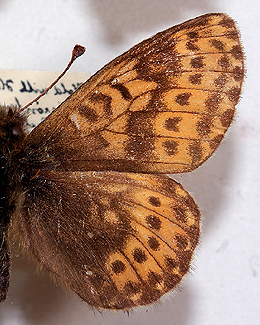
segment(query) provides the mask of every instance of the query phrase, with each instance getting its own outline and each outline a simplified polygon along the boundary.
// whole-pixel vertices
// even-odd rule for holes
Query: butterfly
[[[168,29],[138,44],[106,65],[83,84],[30,133],[26,133],[25,126],[27,117],[13,106],[0,106],[0,176],[1,180],[0,199],[0,302],[4,301],[8,292],[10,273],[9,230],[12,223],[17,225],[23,246],[31,253],[42,266],[91,306],[99,308],[130,310],[134,307],[154,303],[177,286],[188,271],[192,257],[200,236],[200,211],[190,194],[178,183],[164,174],[182,173],[194,170],[210,157],[219,145],[232,121],[241,90],[244,73],[244,62],[239,33],[233,20],[224,13],[203,15]]]

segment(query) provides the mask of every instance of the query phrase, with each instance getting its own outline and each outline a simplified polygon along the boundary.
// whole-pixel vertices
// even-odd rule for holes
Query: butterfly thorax
[[[19,164],[20,159],[23,154],[23,140],[25,136],[24,126],[26,119],[26,117],[19,115],[15,118],[14,116],[17,111],[17,108],[11,107],[0,106],[0,180],[1,184],[0,191],[0,221],[3,227],[7,227],[9,223],[10,217],[14,209],[14,202],[21,187],[20,185],[21,181],[20,162]]]
[[[0,302],[5,301],[7,290],[9,286],[10,268],[10,252],[8,242],[8,230],[11,216],[15,208],[15,203],[17,196],[21,191],[21,176],[19,170],[19,162],[20,158],[23,153],[23,140],[25,136],[24,128],[26,117],[19,115],[15,118],[14,116],[17,111],[17,108],[11,107],[0,106],[0,185],[0,238],[1,248],[0,271]]]

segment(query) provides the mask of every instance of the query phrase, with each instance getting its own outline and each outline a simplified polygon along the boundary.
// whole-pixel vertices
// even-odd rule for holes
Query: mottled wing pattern
[[[243,56],[238,33],[234,21],[225,14],[207,14],[179,25],[157,34],[153,37],[140,43],[108,64],[98,72],[70,97],[48,118],[31,133],[26,140],[27,154],[32,154],[45,164],[50,163],[58,169],[65,170],[109,170],[160,173],[174,173],[191,171],[204,162],[216,149],[233,119],[234,111],[239,98],[244,72]],[[46,152],[49,158],[46,162]]]
[[[216,149],[233,119],[235,106],[239,99],[244,72],[243,56],[238,33],[234,21],[225,14],[207,14],[159,33],[137,45],[108,64],[85,83],[26,137],[21,167],[24,173],[24,206],[18,221],[25,244],[42,264],[92,306],[128,310],[134,307],[154,302],[177,285],[188,270],[193,252],[198,242],[200,230],[200,213],[192,198],[178,183],[167,177],[154,173],[174,173],[191,171],[204,162]]]
[[[116,309],[125,309],[154,302],[177,285],[188,270],[191,257],[198,241],[200,230],[200,213],[192,198],[178,183],[167,177],[162,176],[113,172],[62,172],[40,171],[35,179],[31,179],[31,189],[26,195],[23,209],[18,221],[25,244],[42,264],[51,272],[56,275],[85,301],[93,306]]]

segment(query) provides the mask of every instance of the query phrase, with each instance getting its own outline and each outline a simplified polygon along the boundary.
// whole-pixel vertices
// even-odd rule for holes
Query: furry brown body
[[[23,141],[25,136],[24,127],[26,117],[17,115],[12,122],[13,115],[17,112],[17,109],[13,107],[0,106],[0,185],[1,183],[0,192],[0,245],[1,250],[0,261],[0,302],[5,300],[7,291],[9,286],[10,268],[10,256],[8,240],[8,231],[11,218],[14,213],[15,209],[19,208],[16,203],[18,200],[18,196],[22,194],[22,184],[21,182],[23,174],[25,177],[25,170],[22,168],[20,159],[23,155]]]

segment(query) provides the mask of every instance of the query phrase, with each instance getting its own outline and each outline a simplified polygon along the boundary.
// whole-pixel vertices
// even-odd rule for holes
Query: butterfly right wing
[[[91,305],[97,307],[128,310],[133,307],[148,304],[156,301],[167,292],[176,287],[188,270],[193,253],[198,242],[200,231],[200,212],[190,195],[177,183],[171,179],[162,175],[131,174],[115,172],[74,172],[40,171],[36,177],[30,180],[30,188],[26,191],[22,212],[17,217],[24,245],[44,267],[74,291],[85,301]]]
[[[38,164],[35,168],[44,168],[60,170],[110,170],[130,172],[161,173],[176,173],[190,171],[202,164],[216,149],[233,119],[234,111],[239,98],[244,72],[243,54],[237,29],[233,20],[224,14],[207,14],[166,30],[142,42],[109,63],[92,77],[55,110],[50,116],[29,134],[26,140],[26,154],[29,161]]]

